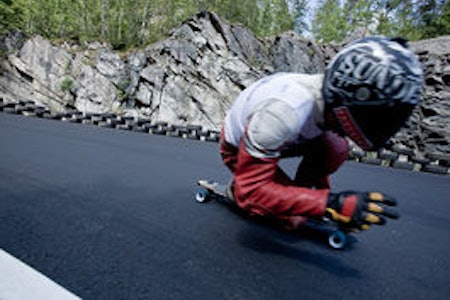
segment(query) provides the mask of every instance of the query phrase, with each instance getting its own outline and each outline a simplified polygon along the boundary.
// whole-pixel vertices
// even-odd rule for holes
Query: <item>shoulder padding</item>
[[[247,150],[253,157],[277,157],[280,155],[279,150],[282,145],[287,141],[292,140],[295,136],[299,121],[294,109],[288,104],[282,101],[275,99],[269,99],[260,105],[256,111],[256,112],[251,115],[246,131],[245,140]]]

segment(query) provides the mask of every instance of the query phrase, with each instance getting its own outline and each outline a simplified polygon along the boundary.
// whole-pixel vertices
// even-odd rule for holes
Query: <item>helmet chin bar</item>
[[[368,140],[354,120],[348,108],[344,106],[339,107],[333,108],[334,116],[335,114],[336,119],[347,136],[355,142],[359,146],[365,150],[373,149],[373,143]]]

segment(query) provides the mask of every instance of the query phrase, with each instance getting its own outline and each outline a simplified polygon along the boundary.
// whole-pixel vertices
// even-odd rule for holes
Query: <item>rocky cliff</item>
[[[229,23],[221,19],[214,13],[202,12],[175,29],[167,39],[151,45],[144,49],[122,53],[115,52],[107,45],[100,43],[77,45],[66,42],[56,45],[38,36],[29,38],[17,31],[0,39],[0,50],[7,54],[0,64],[0,97],[5,104],[22,100],[31,100],[46,107],[54,113],[75,110],[82,113],[112,113],[122,116],[132,116],[136,118],[148,118],[153,122],[163,121],[176,125],[201,124],[205,129],[219,130],[226,112],[236,95],[248,85],[266,74],[279,71],[314,73],[323,73],[327,61],[344,45],[320,45],[289,32],[270,38],[261,40],[243,26]],[[450,35],[440,38],[411,43],[411,47],[420,57],[426,73],[426,83],[423,103],[416,111],[408,125],[391,141],[397,145],[403,146],[421,156],[427,153],[450,156]]]

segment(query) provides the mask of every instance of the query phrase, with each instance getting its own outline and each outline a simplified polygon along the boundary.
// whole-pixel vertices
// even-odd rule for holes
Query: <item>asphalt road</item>
[[[228,182],[230,176],[219,159],[217,144],[150,135],[12,115],[0,114],[0,248],[9,253],[84,299],[428,299],[450,299],[450,181],[448,176],[410,172],[348,162],[333,176],[334,189],[379,190],[398,197],[401,219],[358,235],[358,242],[344,251],[332,250],[319,239],[305,232],[293,235],[244,219],[217,203],[198,204],[194,201],[195,183],[198,178],[212,178]],[[288,172],[292,172],[295,160],[282,163]],[[9,275],[0,270],[0,277]]]

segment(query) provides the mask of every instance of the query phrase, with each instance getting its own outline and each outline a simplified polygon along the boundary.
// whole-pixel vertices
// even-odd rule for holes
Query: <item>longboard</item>
[[[340,227],[337,223],[327,218],[322,218],[320,219],[309,219],[305,226],[310,228],[327,234],[327,241],[329,246],[334,249],[345,249],[350,243],[354,241],[354,237],[350,235],[352,233],[345,228]],[[198,188],[195,194],[195,200],[199,203],[205,203],[211,201],[216,201],[228,205],[237,206],[234,201],[227,196],[227,185],[213,180],[208,180],[202,179],[197,182]]]

